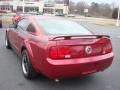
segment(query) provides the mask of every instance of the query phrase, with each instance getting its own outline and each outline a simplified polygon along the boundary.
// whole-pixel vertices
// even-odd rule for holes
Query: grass
[[[2,23],[4,24],[8,24],[6,25],[11,24],[12,24],[12,17],[8,16],[4,16],[2,19]]]
[[[99,22],[90,22],[97,25],[106,26],[115,26],[115,22],[101,22],[97,21]]]
[[[3,18],[2,21],[3,24],[8,24],[6,25],[11,24],[12,24],[12,18],[10,17],[6,17],[8,18]]]

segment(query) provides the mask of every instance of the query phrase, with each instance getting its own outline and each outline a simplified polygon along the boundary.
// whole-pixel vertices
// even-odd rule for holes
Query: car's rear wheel
[[[30,79],[35,79],[33,78],[37,77],[37,74],[33,68],[31,63],[30,60],[29,55],[28,57],[28,52],[25,50],[23,50],[22,55],[22,68],[23,76],[24,74],[25,78]]]
[[[8,38],[7,37],[6,35],[5,41],[5,45],[7,49],[11,49],[11,46]]]
[[[2,28],[2,20],[0,20],[0,28]]]

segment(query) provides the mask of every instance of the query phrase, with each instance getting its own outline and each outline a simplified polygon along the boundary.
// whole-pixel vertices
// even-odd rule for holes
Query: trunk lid
[[[81,35],[79,36],[63,36],[55,37],[51,38],[52,41],[56,41],[56,48],[58,53],[56,54],[61,54],[62,58],[78,58],[87,57],[101,55],[106,54],[111,52],[112,50],[111,42],[110,41],[109,36],[103,35]]]

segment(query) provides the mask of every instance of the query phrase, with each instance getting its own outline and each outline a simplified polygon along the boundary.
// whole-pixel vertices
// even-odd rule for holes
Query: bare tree
[[[74,14],[75,12],[75,6],[76,6],[74,2],[70,1],[69,4],[69,12],[70,14]]]
[[[90,14],[93,16],[98,16],[99,14],[99,8],[100,10],[99,5],[98,3],[92,2],[90,7],[89,10]]]
[[[99,12],[101,16],[108,17],[112,17],[112,9],[110,5],[108,4],[106,4],[102,3],[104,4],[99,4]]]
[[[84,15],[84,9],[88,7],[87,3],[82,1],[81,1],[77,3],[76,6],[76,12],[77,10],[76,14]]]
[[[111,18],[112,17],[112,13],[113,11],[110,4],[103,3],[99,4],[99,3],[92,2],[90,7],[88,8],[90,8],[89,11],[92,16],[97,17],[106,17]]]

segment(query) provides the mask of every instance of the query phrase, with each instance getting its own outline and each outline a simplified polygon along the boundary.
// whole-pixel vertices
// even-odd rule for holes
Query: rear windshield
[[[39,20],[38,18],[37,22],[39,26],[44,30],[42,31],[46,33],[44,34],[51,35],[87,35],[92,33],[86,29],[82,26],[72,21],[66,20],[61,20],[57,19],[55,20],[51,19],[47,20]]]

